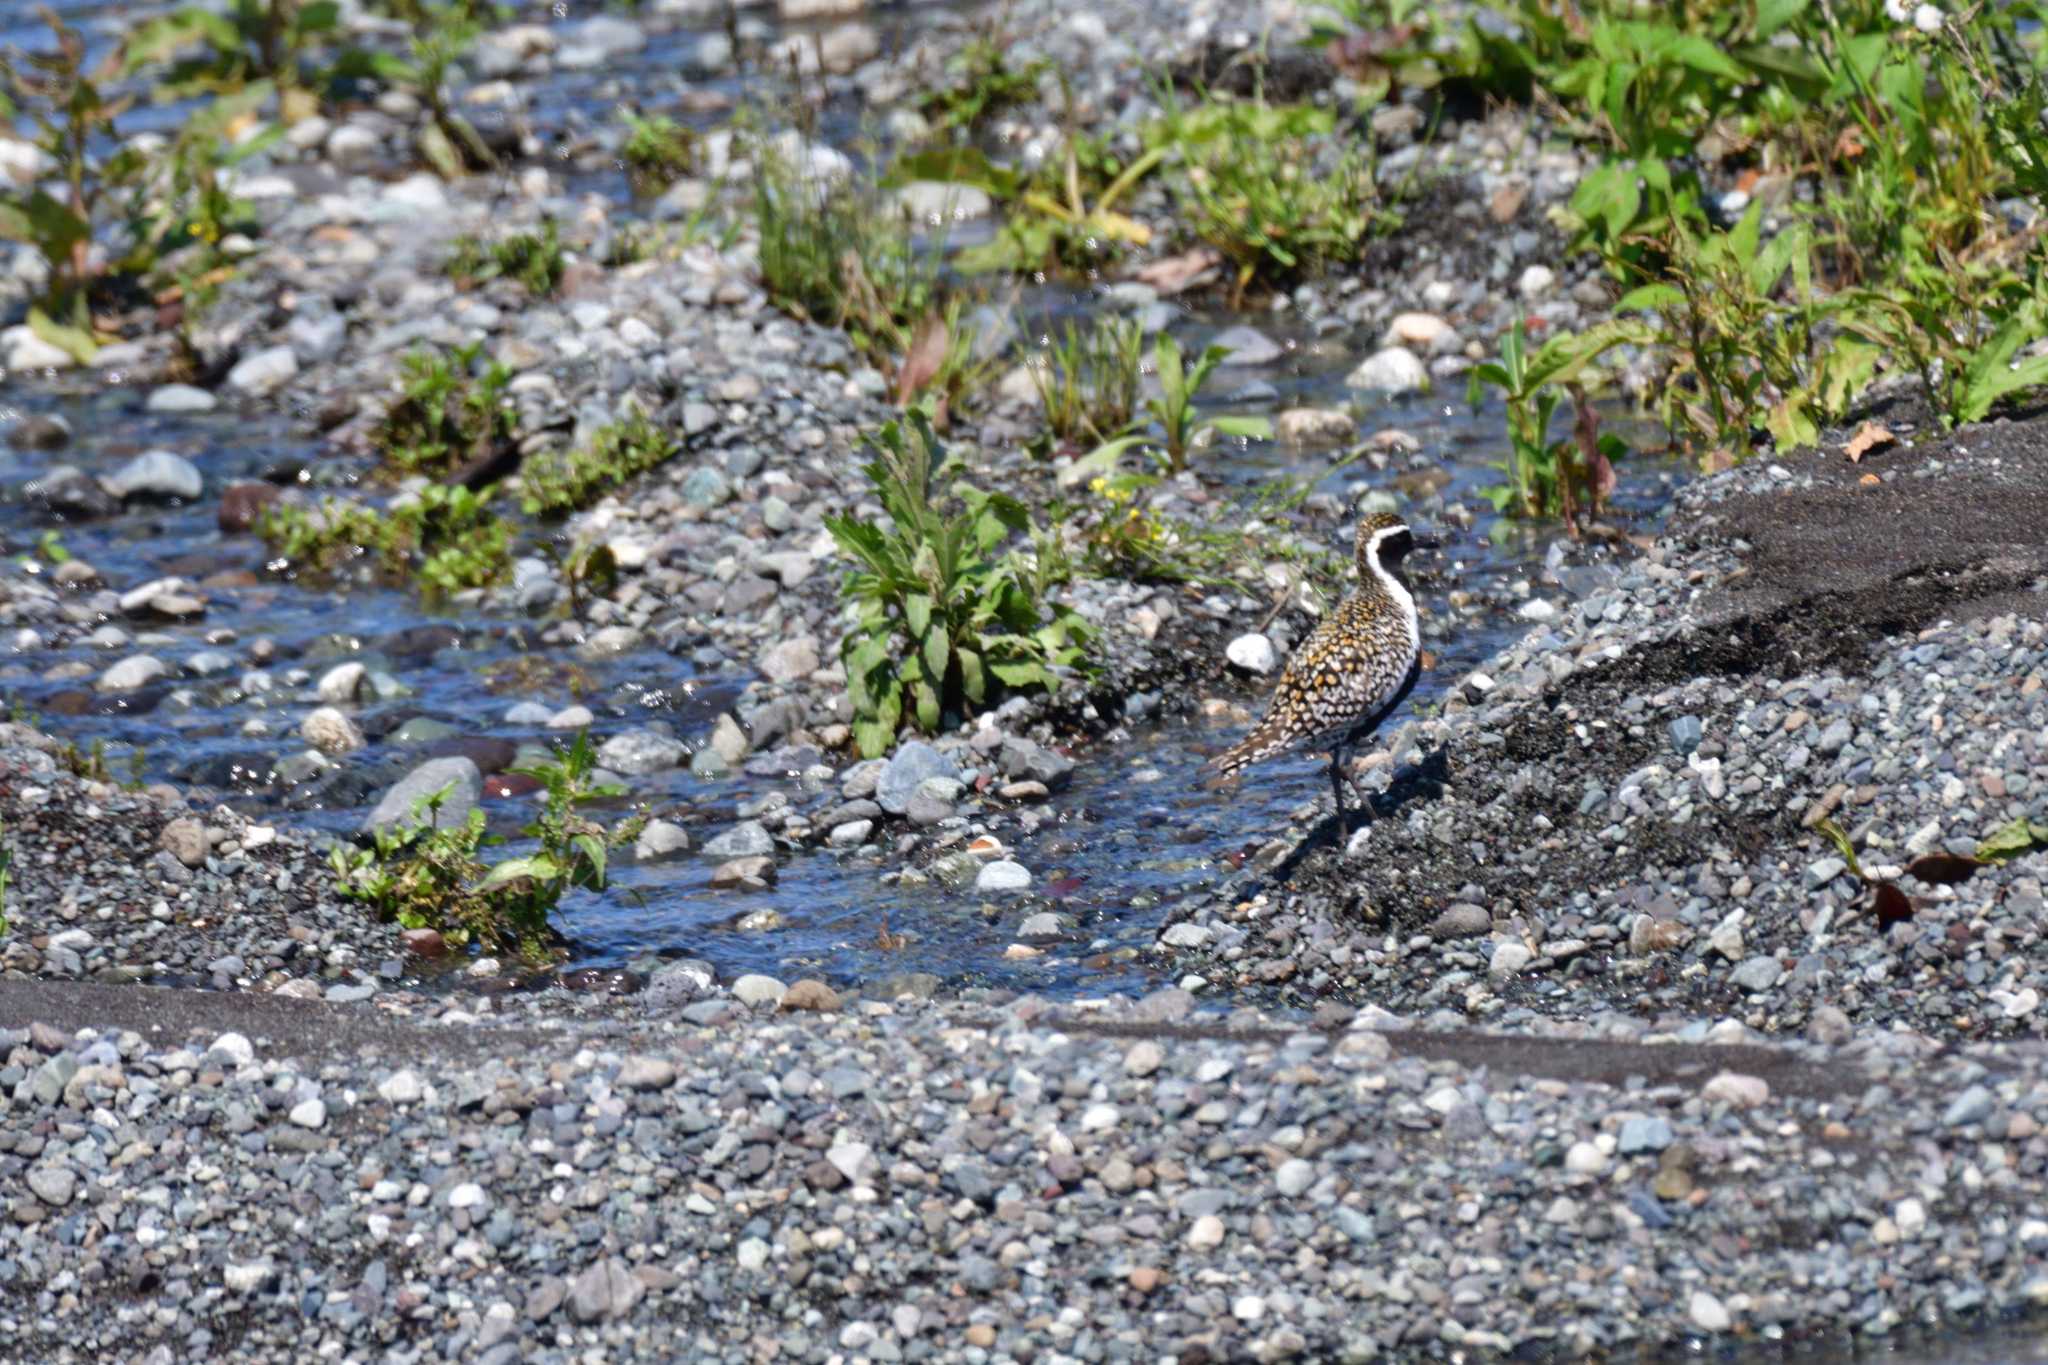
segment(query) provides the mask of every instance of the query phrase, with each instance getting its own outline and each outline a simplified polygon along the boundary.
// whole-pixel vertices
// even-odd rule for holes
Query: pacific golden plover
[[[1342,768],[1345,751],[1362,741],[1407,697],[1418,676],[1420,655],[1418,621],[1413,596],[1393,571],[1418,540],[1399,516],[1383,513],[1361,517],[1355,540],[1360,589],[1324,618],[1287,662],[1263,721],[1241,742],[1208,763],[1210,771],[1222,776],[1297,749],[1329,749],[1330,775],[1340,830],[1349,837]]]

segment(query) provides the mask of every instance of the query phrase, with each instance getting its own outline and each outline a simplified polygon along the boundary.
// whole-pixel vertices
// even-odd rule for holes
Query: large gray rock
[[[430,797],[444,788],[449,788],[433,818],[435,828],[451,828],[465,821],[481,797],[481,774],[475,762],[468,757],[455,756],[432,759],[420,765],[387,791],[361,826],[367,832],[419,826],[424,820],[414,815],[413,806],[420,799]]]
[[[900,746],[884,768],[876,788],[875,798],[886,812],[900,816],[907,812],[911,796],[924,781],[934,777],[944,777],[958,782],[962,776],[954,761],[926,741],[912,740]]]

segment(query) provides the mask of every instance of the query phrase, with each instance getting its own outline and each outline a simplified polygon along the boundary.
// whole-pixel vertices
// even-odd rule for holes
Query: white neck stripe
[[[1365,546],[1361,568],[1370,571],[1383,591],[1395,602],[1402,614],[1411,650],[1419,649],[1419,621],[1412,594],[1380,560],[1381,545],[1384,540],[1394,535],[1412,533],[1406,526],[1386,527],[1374,533]]]

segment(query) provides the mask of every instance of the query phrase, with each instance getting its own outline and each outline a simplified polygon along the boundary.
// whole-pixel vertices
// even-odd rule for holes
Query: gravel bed
[[[353,1358],[797,1360],[1399,1359],[1516,1352],[1575,1358],[1686,1341],[1774,1343],[1971,1320],[2048,1299],[2048,1224],[2041,1220],[2048,1062],[2036,1048],[1943,1053],[1911,1035],[1872,1030],[1847,1047],[1756,1048],[1731,1020],[1705,1045],[1647,1044],[1627,1020],[1549,1030],[1507,1054],[1483,1038],[1379,1032],[1375,1020],[1298,1033],[1248,1015],[1240,1036],[1175,1030],[1185,997],[1067,1019],[1034,999],[755,1015],[729,1002],[688,1022],[613,1038],[383,1022],[372,1032],[333,1022],[361,1012],[299,1002],[233,1030],[195,1014],[192,996],[149,1007],[154,1028],[82,1027],[107,1000],[27,1001],[0,991],[0,1171],[10,1202],[0,1233],[0,1341],[15,1359]]]

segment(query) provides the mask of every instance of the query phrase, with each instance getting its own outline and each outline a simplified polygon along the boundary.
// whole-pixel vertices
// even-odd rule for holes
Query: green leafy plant
[[[358,564],[366,565],[380,581],[416,586],[424,596],[443,597],[496,582],[509,567],[514,527],[489,509],[494,487],[476,493],[465,487],[430,484],[382,509],[352,499],[329,499],[314,508],[278,503],[265,510],[256,528],[277,557],[273,569],[331,579]]]
[[[621,110],[621,118],[627,130],[620,154],[635,193],[643,195],[660,193],[690,172],[696,160],[696,138],[690,130],[665,115],[642,116],[629,110]]]
[[[349,74],[359,73],[415,90],[427,117],[415,139],[421,156],[444,178],[455,179],[466,171],[496,169],[498,158],[475,127],[455,109],[449,91],[449,76],[481,31],[485,14],[495,17],[495,7],[458,0],[429,5],[420,0],[404,0],[394,8],[413,28],[406,56],[375,51],[345,68]]]
[[[1974,856],[1983,863],[2000,863],[2038,851],[2048,850],[2048,823],[2018,817],[1981,840]]]
[[[1135,450],[1148,454],[1170,475],[1185,471],[1189,452],[1220,437],[1270,440],[1273,431],[1268,418],[1254,415],[1206,415],[1194,403],[1213,370],[1227,359],[1227,348],[1207,346],[1189,367],[1178,342],[1162,332],[1154,344],[1154,361],[1160,393],[1146,400],[1145,407],[1153,428],[1111,438],[1069,466],[1061,475],[1061,483],[1070,486],[1110,473],[1123,455]]]
[[[480,367],[481,342],[442,351],[416,350],[403,359],[401,394],[377,428],[375,442],[386,467],[397,474],[447,475],[470,469],[489,468],[501,460],[516,436],[517,418],[506,397],[512,371],[496,361]]]
[[[625,419],[598,429],[586,446],[564,453],[543,453],[526,458],[519,474],[522,506],[529,515],[557,516],[585,507],[607,491],[670,459],[680,448],[672,436],[637,411]]]
[[[917,106],[939,131],[974,132],[1001,110],[1031,102],[1035,98],[1041,77],[1052,68],[1050,62],[1038,58],[1014,70],[1009,66],[1004,45],[992,34],[971,39],[948,65],[952,81],[921,94]]]
[[[1369,153],[1370,145],[1334,140],[1334,114],[1314,106],[1206,98],[1189,108],[1168,94],[1164,117],[1146,133],[1150,144],[1169,154],[1167,181],[1193,236],[1220,251],[1236,268],[1235,302],[1256,279],[1281,285],[1322,267],[1356,261],[1369,242],[1401,224],[1400,214],[1381,199]]]
[[[566,270],[566,258],[555,221],[546,219],[539,232],[518,232],[489,243],[467,236],[456,240],[446,265],[447,273],[459,282],[472,285],[501,277],[518,281],[534,298],[551,296],[559,286]]]
[[[541,810],[520,832],[537,844],[532,852],[487,865],[479,854],[504,840],[487,832],[484,812],[472,809],[464,820],[443,826],[439,815],[453,785],[416,801],[410,820],[374,833],[369,849],[337,844],[330,856],[338,895],[368,905],[380,918],[411,928],[433,929],[454,945],[476,945],[486,952],[514,951],[530,963],[544,963],[560,956],[560,936],[552,924],[552,915],[572,889],[600,893],[608,888],[609,851],[636,838],[645,821],[638,816],[610,829],[583,813],[586,806],[625,795],[623,786],[590,783],[597,764],[584,732],[550,759],[512,771],[536,778],[544,789]]]
[[[1140,387],[1143,351],[1141,330],[1134,320],[1101,316],[1084,328],[1069,320],[1031,364],[1031,373],[1038,390],[1049,432],[1057,441],[1106,440],[1129,424],[1136,409]]]
[[[1614,485],[1612,461],[1626,451],[1619,438],[1597,434],[1597,420],[1580,380],[1588,366],[1609,348],[1643,337],[1642,327],[1624,322],[1604,324],[1581,334],[1556,336],[1531,353],[1523,322],[1519,317],[1503,339],[1500,360],[1474,367],[1468,382],[1468,401],[1477,408],[1488,388],[1497,389],[1507,402],[1509,454],[1502,466],[1508,481],[1488,492],[1498,511],[1521,516],[1562,515],[1570,535],[1578,536],[1577,509],[1582,505],[1596,518],[1601,502]],[[1548,434],[1552,418],[1569,395],[1578,416],[1573,434],[1553,441]]]
[[[1099,269],[1127,246],[1145,246],[1152,241],[1151,229],[1117,208],[1167,157],[1166,147],[1150,148],[1127,160],[1119,156],[1105,137],[1086,134],[1070,127],[1058,151],[1028,175],[995,163],[973,146],[958,146],[925,151],[893,163],[885,184],[924,180],[975,186],[1006,205],[1009,213],[993,238],[957,252],[951,264],[964,274],[1025,273],[1049,269]]]
[[[35,128],[34,146],[51,159],[66,188],[60,199],[38,185],[26,191],[0,190],[0,238],[30,245],[45,259],[49,282],[42,300],[28,311],[27,323],[39,337],[85,362],[91,359],[99,346],[92,315],[92,294],[97,280],[90,256],[95,213],[102,197],[128,183],[142,166],[140,155],[124,150],[96,164],[91,151],[99,140],[113,137],[116,118],[133,104],[133,96],[103,94],[120,75],[120,54],[116,49],[88,68],[84,36],[43,5],[37,11],[54,35],[54,50],[27,55],[0,49],[0,127],[26,118]]]
[[[842,645],[859,751],[870,756],[889,751],[906,718],[924,732],[936,732],[948,714],[964,717],[992,702],[1002,691],[1052,687],[1061,668],[1085,668],[1093,631],[1073,610],[1048,603],[1053,566],[1042,556],[1034,563],[1002,547],[1014,536],[1030,533],[1030,514],[1013,499],[955,483],[949,508],[933,498],[932,483],[947,465],[927,411],[914,407],[908,415],[909,435],[893,420],[868,439],[875,458],[863,467],[890,520],[886,528],[845,516],[826,518],[827,530],[857,566],[842,586],[842,596],[859,614]]]
[[[156,87],[160,99],[187,99],[201,95],[245,92],[275,93],[283,122],[296,123],[317,112],[320,93],[338,80],[345,65],[323,69],[308,58],[339,31],[340,7],[334,0],[235,0],[223,9],[190,6],[141,24],[125,43],[125,64],[130,71],[177,56]]]

